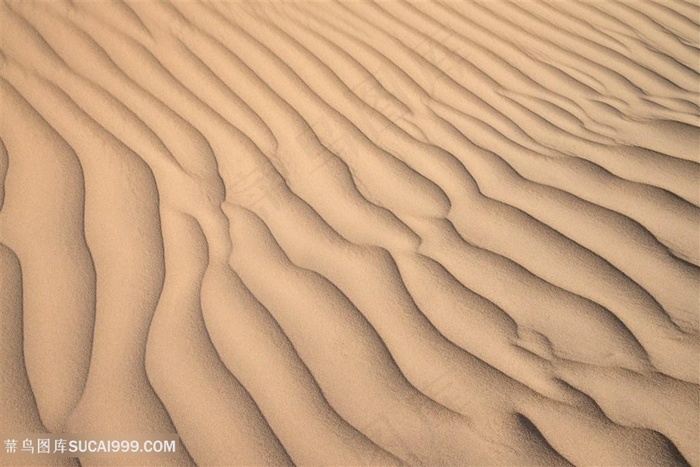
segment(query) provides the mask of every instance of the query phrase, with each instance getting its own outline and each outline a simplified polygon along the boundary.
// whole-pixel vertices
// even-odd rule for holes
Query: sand
[[[452,465],[700,465],[700,7],[693,1],[562,1],[142,2],[65,0],[61,1],[3,1],[0,11],[0,253],[1,327],[0,434],[3,440],[47,436],[84,436],[96,439],[179,439],[175,453],[100,453],[76,457],[0,452],[1,465],[217,465]]]

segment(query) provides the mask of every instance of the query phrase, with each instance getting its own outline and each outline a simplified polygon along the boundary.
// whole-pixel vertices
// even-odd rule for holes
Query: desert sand
[[[700,465],[700,53],[700,7],[694,1],[605,1],[175,2],[53,1],[3,1],[0,13],[0,251],[1,329],[0,432],[3,440],[34,435],[83,435],[99,439],[174,436],[180,440],[175,453],[101,453],[77,457],[0,452],[2,465],[184,465],[216,466],[503,465]]]

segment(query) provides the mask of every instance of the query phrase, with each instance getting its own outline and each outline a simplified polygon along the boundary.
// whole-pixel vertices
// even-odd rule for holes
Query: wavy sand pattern
[[[699,465],[700,147],[698,5],[690,1],[457,2],[317,3],[64,1],[3,3],[1,14],[0,244],[2,295],[2,433],[179,434],[183,447],[175,454],[51,458],[55,464],[82,465],[537,465]]]

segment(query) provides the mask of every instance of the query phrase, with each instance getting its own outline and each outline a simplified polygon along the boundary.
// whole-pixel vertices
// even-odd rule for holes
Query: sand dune
[[[3,1],[1,12],[0,251],[2,374],[0,428],[3,440],[41,434],[117,439],[178,435],[177,453],[106,453],[75,457],[2,452],[4,465],[700,465],[700,42],[700,6],[688,1],[446,2],[62,2]]]

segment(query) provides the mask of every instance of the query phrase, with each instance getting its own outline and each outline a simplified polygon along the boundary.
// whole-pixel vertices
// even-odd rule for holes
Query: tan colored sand
[[[700,465],[700,53],[700,7],[691,1],[279,2],[66,2],[3,2],[0,12],[0,320],[0,434],[3,440],[47,434],[115,439],[180,437],[177,453],[100,454],[75,458],[0,452],[1,465],[482,465]]]

